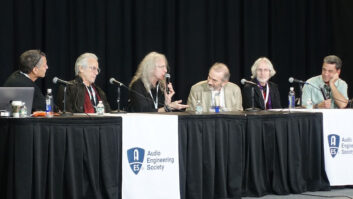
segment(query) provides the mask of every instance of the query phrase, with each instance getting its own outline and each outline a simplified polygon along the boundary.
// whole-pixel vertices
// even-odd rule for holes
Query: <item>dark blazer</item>
[[[278,108],[282,108],[280,100],[280,95],[277,84],[274,83],[270,81],[268,83],[270,91],[270,95],[273,109]],[[249,108],[251,108],[252,104],[251,89],[252,85],[245,85],[242,91],[243,101],[243,105],[244,109]],[[257,86],[255,86],[254,91],[254,107],[260,109],[265,110],[265,107],[263,97],[260,88]],[[257,83],[256,82],[253,78],[251,81],[255,83]]]
[[[45,111],[46,109],[45,97],[40,89],[37,84],[36,84],[30,79],[24,75],[19,72],[21,71],[18,70],[11,74],[5,82],[3,86],[6,87],[34,87],[34,92],[32,110],[30,111]]]
[[[69,85],[67,86],[66,95],[66,112],[80,113],[84,113],[84,103],[86,88],[81,77],[77,76],[76,75],[75,79],[70,81],[73,85]],[[103,103],[105,108],[105,112],[111,112],[111,109],[109,104],[107,100],[105,92],[99,87],[94,84],[92,85],[96,88],[97,92],[101,99]],[[60,86],[57,95],[57,99],[56,103],[59,107],[60,110],[63,111],[64,103],[63,104],[64,96],[64,86]]]
[[[130,112],[157,112],[158,110],[154,108],[154,103],[149,92],[148,93],[141,79],[137,79],[133,84],[130,89],[129,93],[128,110]],[[164,98],[164,93],[165,92],[160,89],[159,88],[158,95],[158,108],[160,108],[164,106],[165,96]],[[155,89],[151,89],[153,94],[154,98],[155,96]]]

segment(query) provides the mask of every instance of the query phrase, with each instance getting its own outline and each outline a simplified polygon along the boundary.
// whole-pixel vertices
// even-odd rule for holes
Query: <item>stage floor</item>
[[[242,199],[251,199],[255,198],[260,199],[258,198],[265,199],[308,199],[325,198],[344,199],[353,199],[353,187],[351,188],[334,188],[333,187],[331,191],[323,191],[309,192],[305,192],[301,194],[280,195],[268,195],[261,197],[242,197]]]

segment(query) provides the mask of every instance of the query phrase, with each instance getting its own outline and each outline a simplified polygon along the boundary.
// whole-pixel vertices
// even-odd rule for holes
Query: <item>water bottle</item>
[[[309,100],[308,98],[307,102],[306,109],[313,109],[313,104],[310,98]]]
[[[27,117],[27,108],[25,102],[23,102],[21,107],[20,110],[20,117],[23,118]]]
[[[99,102],[96,109],[97,115],[104,115],[105,109],[104,110],[104,105],[102,101],[99,101]]]
[[[290,87],[290,90],[288,96],[288,108],[290,109],[295,108],[295,96],[294,87]]]
[[[197,100],[195,108],[195,113],[198,114],[202,114],[203,110],[202,105],[200,100]]]
[[[46,117],[53,117],[54,114],[53,109],[53,102],[52,89],[48,88],[50,89],[47,89],[46,102]]]

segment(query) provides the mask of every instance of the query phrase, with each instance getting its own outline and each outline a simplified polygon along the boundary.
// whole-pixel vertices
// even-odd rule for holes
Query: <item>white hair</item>
[[[261,63],[263,62],[264,63],[269,67],[270,73],[270,78],[274,76],[276,73],[276,71],[275,71],[273,66],[270,60],[266,57],[261,57],[257,59],[254,63],[251,68],[252,75],[251,78],[256,78],[256,71],[260,64]]]
[[[150,53],[146,55],[139,65],[137,70],[129,86],[130,87],[132,86],[134,82],[141,78],[142,81],[147,91],[150,91],[151,87],[151,83],[150,80],[156,67],[157,67],[156,63],[158,59],[161,59],[165,60],[168,69],[168,63],[166,58],[165,55],[155,52],[150,52]],[[162,91],[165,87],[165,80],[159,80]]]
[[[95,59],[98,63],[98,58],[95,54],[91,53],[85,53],[81,55],[77,58],[77,59],[75,63],[75,75],[78,75],[79,73],[79,68],[80,66],[84,68],[88,67],[88,63],[87,63],[89,58]]]

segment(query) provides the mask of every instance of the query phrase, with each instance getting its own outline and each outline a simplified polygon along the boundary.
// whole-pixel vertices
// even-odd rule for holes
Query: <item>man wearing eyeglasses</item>
[[[46,72],[48,68],[47,61],[45,53],[44,53],[39,50],[28,50],[21,54],[19,60],[19,70],[18,70],[11,74],[5,82],[3,86],[6,87],[34,87],[34,93],[32,109],[31,111],[45,111],[45,98],[41,90],[35,82],[39,78],[45,77]]]
[[[96,85],[94,83],[98,74],[100,73],[100,70],[98,62],[98,58],[95,54],[89,53],[84,53],[77,58],[75,65],[75,72],[76,76],[74,80],[69,82],[73,84],[67,86],[66,101],[66,111],[76,113],[95,113],[99,101],[103,102],[105,108],[105,112],[110,112],[111,110],[110,106],[107,100],[106,95],[102,89]],[[57,103],[60,109],[63,110],[64,89],[65,88],[61,86],[57,95]]]
[[[310,85],[306,84],[303,88],[302,102],[303,106],[308,106],[308,101],[312,103],[314,108],[345,108],[348,103],[348,94],[347,92],[348,88],[347,83],[343,80],[339,78],[341,71],[342,66],[342,62],[340,58],[334,55],[329,55],[324,58],[322,68],[322,74],[311,78],[307,81]]]

